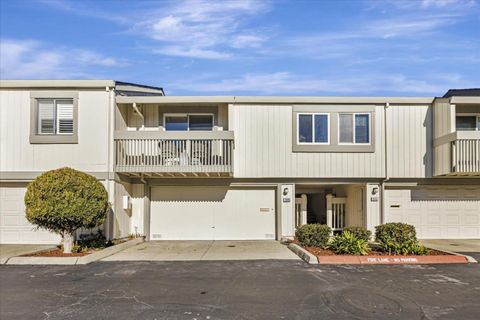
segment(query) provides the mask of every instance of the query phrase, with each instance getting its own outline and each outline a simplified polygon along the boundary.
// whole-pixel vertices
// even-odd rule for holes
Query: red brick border
[[[385,265],[408,264],[464,264],[468,263],[468,259],[462,256],[448,255],[422,256],[387,256],[373,255],[361,256],[338,255],[334,256],[317,256],[318,262],[320,264],[352,264],[373,265],[378,264]]]

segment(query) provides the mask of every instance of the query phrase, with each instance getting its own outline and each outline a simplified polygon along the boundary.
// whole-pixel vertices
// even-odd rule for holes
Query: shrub
[[[25,196],[26,216],[28,221],[42,228],[61,235],[63,239],[65,253],[70,253],[73,240],[73,233],[80,228],[93,228],[103,223],[109,210],[108,195],[103,185],[94,177],[85,173],[69,168],[62,168],[43,173],[29,184]]]
[[[342,230],[345,232],[347,231],[351,233],[356,237],[359,239],[364,239],[362,240],[368,241],[370,238],[372,234],[371,231],[363,227],[358,227],[352,226],[354,227],[346,227]]]
[[[323,248],[326,248],[328,244],[332,231],[332,230],[329,226],[320,224],[308,224],[297,227],[295,234],[296,237],[301,244],[305,246],[315,246]]]
[[[367,240],[359,238],[354,234],[348,231],[343,230],[345,231],[341,234],[333,237],[331,243],[329,244],[329,248],[339,254],[363,255],[367,255],[370,251]]]
[[[414,226],[402,223],[385,223],[387,224],[380,225],[376,227],[375,237],[378,242],[381,249],[391,254],[401,254],[405,255],[410,254],[414,254],[423,255],[427,253],[427,249],[423,246],[419,244],[416,235],[415,227]]]

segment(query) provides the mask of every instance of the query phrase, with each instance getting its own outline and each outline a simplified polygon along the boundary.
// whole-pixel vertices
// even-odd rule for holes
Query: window
[[[67,99],[63,99],[59,100],[55,99],[38,99],[38,117],[37,134],[42,135],[73,135],[73,100]]]
[[[349,114],[345,113],[341,113],[339,116],[339,144],[370,144],[370,114],[368,113],[363,114],[357,113],[353,113]]]
[[[164,117],[164,129],[167,131],[213,131],[213,115],[209,114],[165,114]]]
[[[300,113],[299,112],[297,122],[298,134],[298,138],[297,140],[299,144],[329,144],[329,114],[320,114],[312,113],[308,114]]]
[[[457,115],[456,118],[456,130],[461,131],[479,131],[480,129],[480,115]]]

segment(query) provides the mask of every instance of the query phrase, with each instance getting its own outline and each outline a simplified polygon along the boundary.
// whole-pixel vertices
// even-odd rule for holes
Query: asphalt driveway
[[[199,261],[177,262],[99,262],[82,266],[0,266],[0,316],[1,320],[16,319],[232,319],[441,319],[478,319],[480,311],[480,268],[479,264],[422,266],[311,266],[300,261],[284,260],[254,261]]]
[[[277,241],[259,240],[261,241],[149,241],[122,251],[104,259],[104,261],[200,261],[223,260],[267,260],[272,259],[301,260],[284,245]]]

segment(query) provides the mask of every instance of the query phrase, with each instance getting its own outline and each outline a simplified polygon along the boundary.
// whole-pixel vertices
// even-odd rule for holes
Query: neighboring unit
[[[133,234],[145,235],[149,240],[253,240],[292,237],[296,226],[306,223],[327,223],[336,231],[348,226],[364,226],[370,229],[383,222],[405,222],[415,225],[419,238],[480,238],[480,90],[450,90],[443,98],[285,97],[181,97],[165,96],[162,89],[115,81],[114,80],[1,81],[0,91],[0,243],[56,243],[59,238],[44,231],[34,231],[25,218],[23,200],[26,184],[43,171],[68,166],[94,175],[105,183],[114,210],[104,226],[108,238],[121,238]]]

